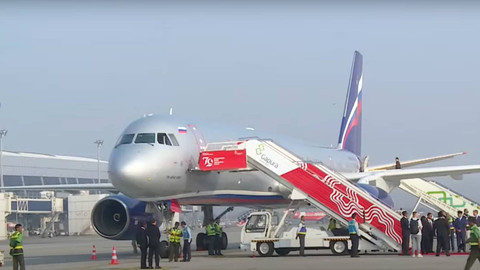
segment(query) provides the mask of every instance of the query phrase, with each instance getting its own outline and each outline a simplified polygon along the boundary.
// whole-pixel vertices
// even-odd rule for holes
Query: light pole
[[[8,130],[4,129],[0,130],[0,183],[3,189],[4,185],[3,176],[3,167],[2,160],[3,154],[2,141],[3,137],[7,135]],[[2,188],[2,192],[4,191]]]
[[[99,139],[98,139],[93,143],[97,144],[97,176],[98,184],[100,184],[100,159],[99,157],[100,153],[100,149],[104,142],[103,140]]]

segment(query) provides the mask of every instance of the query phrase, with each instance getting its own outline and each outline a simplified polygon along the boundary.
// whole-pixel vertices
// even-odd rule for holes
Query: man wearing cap
[[[23,245],[22,247],[23,241],[23,229],[21,224],[16,224],[15,227],[15,232],[11,235],[10,240],[10,255],[12,256],[13,270],[18,270],[20,265],[20,270],[25,270],[24,256],[23,251]]]

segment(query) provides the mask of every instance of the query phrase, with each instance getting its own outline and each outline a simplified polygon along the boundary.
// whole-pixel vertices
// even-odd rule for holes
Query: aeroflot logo
[[[278,168],[278,163],[275,162],[267,156],[268,155],[263,154],[265,149],[265,146],[262,144],[260,144],[256,149],[256,154],[259,155],[262,160],[266,163],[276,168]]]

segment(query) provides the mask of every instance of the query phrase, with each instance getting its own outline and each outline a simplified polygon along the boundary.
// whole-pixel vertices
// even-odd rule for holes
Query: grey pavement
[[[191,262],[168,263],[166,259],[161,260],[162,269],[200,269],[204,270],[229,269],[253,270],[258,269],[273,269],[277,270],[288,269],[353,269],[357,270],[384,269],[392,270],[399,269],[463,269],[467,256],[462,255],[447,257],[428,256],[421,258],[404,257],[396,255],[365,255],[358,258],[351,258],[347,256],[333,256],[328,250],[308,251],[306,257],[299,257],[296,252],[284,257],[252,257],[250,252],[246,252],[238,250],[238,241],[233,233],[229,233],[230,237],[233,240],[228,250],[224,251],[225,257],[209,257],[206,251],[193,251]],[[130,241],[114,241],[103,239],[97,236],[61,236],[53,238],[27,237],[24,242],[27,269],[44,270],[70,269],[75,270],[110,269],[139,269],[139,256],[133,254]],[[8,241],[0,241],[1,248],[6,250],[5,268],[11,268],[11,258],[8,254]],[[118,253],[119,265],[114,266],[110,265],[112,248],[115,244]],[[94,262],[90,260],[92,245],[96,245],[98,259]],[[480,269],[480,263],[476,263],[472,269]]]

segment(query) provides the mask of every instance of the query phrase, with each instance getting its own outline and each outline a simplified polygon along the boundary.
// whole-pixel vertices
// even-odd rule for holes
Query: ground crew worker
[[[328,228],[328,230],[333,231],[335,228],[336,230],[336,220],[334,218],[330,218]]]
[[[220,224],[220,220],[218,219],[217,218],[214,225],[216,237],[215,238],[215,246],[214,251],[215,255],[223,256],[223,254],[221,252],[223,240],[223,229],[221,225]]]
[[[356,219],[357,215],[358,214],[354,213],[352,215],[352,219],[349,221],[348,226],[349,233],[351,242],[352,243],[351,252],[351,257],[359,257],[358,252],[359,239],[358,237],[359,229],[358,224],[355,219]]]
[[[395,169],[401,169],[401,165],[400,161],[398,157],[396,157],[395,160]]]
[[[181,224],[183,231],[182,229],[182,234],[184,242],[183,249],[183,261],[186,262],[190,261],[191,259],[191,251],[190,247],[192,240],[192,234],[190,228],[187,226],[185,221],[182,221]]]
[[[141,222],[140,227],[137,231],[136,236],[136,243],[140,249],[141,253],[141,259],[140,263],[141,265],[141,269],[148,269],[146,263],[147,258],[148,238],[146,229],[147,227],[146,222]]]
[[[303,216],[301,216],[301,220],[298,226],[297,234],[296,239],[298,238],[299,240],[300,248],[299,252],[300,256],[305,256],[304,254],[305,242],[305,238],[307,231],[305,223],[305,217]]]
[[[18,266],[20,266],[20,270],[25,270],[24,256],[22,242],[23,244],[23,229],[21,224],[16,224],[15,227],[15,232],[11,235],[10,240],[10,255],[12,256],[13,270],[19,270]]]
[[[173,259],[175,262],[178,262],[180,247],[180,240],[182,235],[182,231],[179,228],[180,223],[179,222],[175,222],[174,229],[173,227],[170,231],[169,256],[169,261],[170,263]]]
[[[215,228],[213,224],[213,220],[211,220],[209,224],[206,227],[206,232],[208,239],[208,254],[212,256],[212,255],[216,255],[214,254],[215,236],[216,238]]]
[[[476,218],[474,217],[469,217],[468,220],[470,227],[471,231],[471,235],[469,239],[467,239],[471,246],[471,251],[464,269],[467,270],[471,269],[472,266],[476,259],[480,260],[480,252],[479,248],[480,240],[480,231],[476,224]]]

